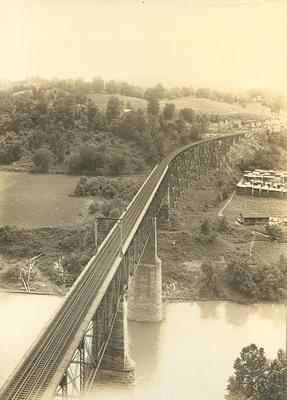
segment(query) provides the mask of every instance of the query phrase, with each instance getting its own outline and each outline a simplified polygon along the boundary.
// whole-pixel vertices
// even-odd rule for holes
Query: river
[[[286,314],[284,305],[264,304],[249,306],[226,302],[207,302],[164,303],[164,320],[159,324],[128,323],[130,355],[135,362],[137,378],[134,386],[130,388],[114,385],[96,387],[95,391],[88,396],[88,400],[131,400],[223,400],[228,377],[232,372],[232,366],[241,349],[252,342],[264,347],[268,357],[275,357],[279,348],[285,348]],[[57,306],[60,301],[59,297],[0,293],[0,385],[2,384]]]

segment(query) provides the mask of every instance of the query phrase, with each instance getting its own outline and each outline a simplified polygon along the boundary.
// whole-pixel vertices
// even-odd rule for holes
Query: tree
[[[174,118],[175,112],[175,105],[172,103],[166,103],[164,108],[163,110],[163,114],[164,118],[168,120],[172,120]]]
[[[159,114],[160,107],[159,105],[159,101],[155,98],[151,98],[148,100],[147,107],[147,113],[149,117],[153,117],[151,116],[157,117]]]
[[[196,92],[196,97],[203,98],[209,98],[210,96],[210,89],[208,88],[198,88]]]
[[[255,344],[251,344],[243,348],[239,356],[235,361],[233,367],[235,372],[233,376],[230,377],[227,388],[230,394],[234,395],[239,398],[243,397],[244,399],[253,400],[284,400],[286,395],[286,353],[281,350],[278,351],[277,356],[274,360],[267,360],[265,353],[263,348],[258,348]]]
[[[190,139],[194,141],[200,140],[201,138],[201,131],[199,127],[197,126],[192,126],[190,129]]]
[[[209,235],[212,231],[212,225],[209,219],[206,219],[201,225],[200,227],[201,233],[206,234],[204,235]]]
[[[170,89],[168,93],[168,99],[174,99],[178,98],[182,96],[182,92],[180,87],[174,87]]]
[[[216,270],[212,264],[208,261],[206,261],[201,264],[201,268],[200,283],[201,291],[205,293],[208,292],[208,293],[212,292],[217,296],[218,296],[220,291],[219,286],[218,275]]]
[[[270,223],[265,226],[265,228],[266,232],[269,236],[272,242],[273,241],[277,240],[279,241],[283,239],[284,237],[285,236],[283,227],[279,224],[270,224]]]
[[[182,116],[180,114],[179,118],[176,119],[175,123],[175,127],[176,131],[180,134],[185,133],[188,127],[188,126],[186,122]]]
[[[207,114],[201,114],[199,117],[199,123],[201,130],[202,134],[206,128],[207,128],[209,123],[209,119]]]
[[[36,150],[32,157],[33,162],[36,167],[42,172],[44,172],[48,171],[53,159],[53,155],[51,151],[45,148],[41,148],[37,150]]]
[[[258,265],[254,260],[247,255],[240,254],[238,255],[234,255],[227,265],[226,274],[227,279],[232,287],[244,295],[254,299],[260,300],[279,301],[285,297],[285,293],[287,273],[284,262],[281,259],[279,263],[270,264],[262,262]]]
[[[113,155],[109,162],[109,167],[112,174],[113,175],[117,175],[123,172],[123,170],[127,162],[127,158],[125,155],[121,154],[115,154],[117,155]]]
[[[286,398],[286,354],[283,350],[279,350],[275,359],[268,363],[267,373],[266,373],[264,385],[259,386],[258,390],[259,398],[261,400],[285,400]]]
[[[241,352],[239,357],[235,360],[233,367],[235,372],[234,376],[229,378],[228,389],[230,393],[237,394],[241,394],[245,396],[249,399],[256,399],[256,393],[258,393],[259,386],[263,384],[264,380],[267,363],[267,361],[264,350],[263,348],[258,348],[255,344],[251,344],[243,348]]]
[[[191,123],[195,120],[195,112],[190,108],[184,108],[180,110],[180,114],[186,122]]]
[[[106,118],[108,123],[110,123],[114,120],[118,118],[121,114],[121,104],[118,98],[119,97],[111,96],[108,101],[107,103],[106,112]]]
[[[145,98],[148,100],[152,99],[160,100],[166,97],[167,97],[168,93],[167,89],[165,89],[161,83],[158,83],[155,87],[149,88],[145,91]]]
[[[86,171],[94,173],[98,172],[98,169],[103,167],[105,163],[105,149],[101,146],[97,146],[92,144],[88,144],[81,147],[79,152],[81,157],[81,170]]]
[[[117,94],[119,90],[119,86],[117,82],[114,80],[110,80],[112,81],[106,82],[105,87],[106,92],[110,94]]]
[[[22,145],[18,135],[14,132],[8,132],[6,135],[1,138],[0,139],[0,163],[7,164],[11,163],[20,159],[22,155]]]
[[[103,92],[104,88],[104,81],[100,76],[96,76],[98,77],[93,78],[92,85],[93,92],[98,93],[99,93]]]

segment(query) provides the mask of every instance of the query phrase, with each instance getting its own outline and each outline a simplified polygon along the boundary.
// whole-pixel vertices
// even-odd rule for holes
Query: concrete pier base
[[[95,384],[102,383],[107,384],[112,383],[125,384],[132,385],[135,379],[135,365],[128,355],[128,334],[127,329],[126,306],[126,301],[124,297],[120,303],[110,339],[105,351],[105,352],[95,379]]]
[[[137,271],[131,280],[128,295],[128,319],[133,321],[144,322],[160,322],[162,319],[162,291],[161,264],[161,260],[157,259],[154,265],[146,264],[139,264]]]
[[[153,225],[147,244],[136,272],[130,281],[128,293],[128,309],[127,316],[129,320],[141,322],[160,322],[162,319],[162,286],[161,261],[157,256],[156,222],[155,219]]]

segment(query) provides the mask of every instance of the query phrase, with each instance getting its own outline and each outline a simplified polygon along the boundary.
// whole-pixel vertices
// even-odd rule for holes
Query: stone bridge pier
[[[128,319],[132,321],[145,322],[160,322],[162,319],[162,285],[161,262],[157,255],[157,221],[154,217],[150,234],[135,274],[131,279],[129,284],[127,314]]]
[[[128,351],[128,342],[127,319],[126,296],[123,296],[120,302],[111,335],[98,371],[96,377],[95,383],[105,384],[109,383],[132,384],[135,379],[135,365],[129,356]]]

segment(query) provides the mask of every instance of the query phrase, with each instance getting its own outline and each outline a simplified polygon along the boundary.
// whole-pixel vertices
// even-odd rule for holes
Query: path
[[[230,203],[235,193],[233,192],[229,199],[228,199],[220,209],[218,212],[218,216],[221,217],[223,217],[223,212]]]

